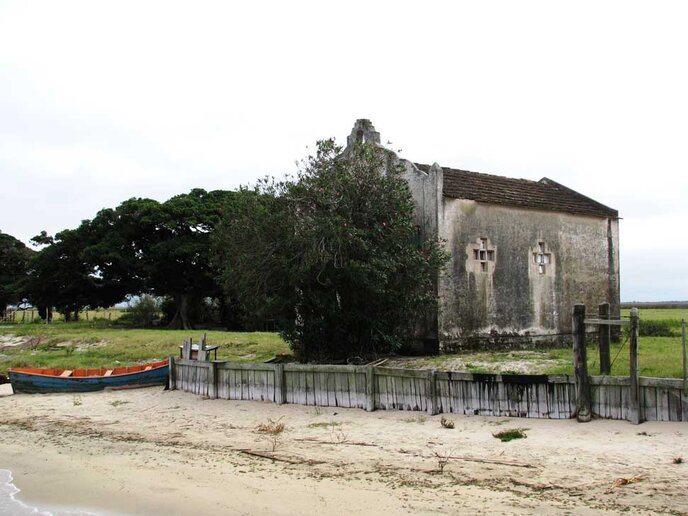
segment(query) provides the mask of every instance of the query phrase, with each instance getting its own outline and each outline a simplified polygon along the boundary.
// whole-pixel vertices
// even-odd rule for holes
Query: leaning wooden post
[[[436,370],[432,370],[428,372],[428,376],[426,385],[427,401],[427,410],[428,414],[435,415],[439,413],[437,405],[436,384]]]
[[[585,305],[579,304],[574,305],[572,322],[573,334],[573,342],[574,362],[576,389],[576,415],[578,422],[589,422],[592,416],[591,403],[590,386],[587,365],[587,354],[585,338]]]
[[[599,352],[600,362],[600,375],[611,375],[610,343],[610,335],[611,325],[598,325]],[[610,318],[610,303],[603,303],[599,305],[599,318],[605,320]]]
[[[286,393],[284,387],[284,365],[278,363],[274,365],[274,372],[275,398],[275,402],[280,405],[285,403],[285,397]]]
[[[629,413],[628,418],[631,423],[638,424],[641,422],[639,399],[639,383],[638,360],[639,315],[638,314],[638,309],[634,307],[630,313],[630,366],[629,371],[630,377]]]
[[[175,355],[170,355],[168,363],[168,390],[176,390],[175,362]]]
[[[366,411],[375,411],[375,388],[374,367],[370,366],[366,366]]]
[[[688,364],[686,344],[686,322],[684,318],[682,321],[682,338],[683,360],[683,368],[684,390],[684,394],[688,396]]]

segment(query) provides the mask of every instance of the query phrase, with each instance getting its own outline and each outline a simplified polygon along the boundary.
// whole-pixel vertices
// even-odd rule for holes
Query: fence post
[[[168,361],[168,390],[176,390],[176,385],[175,356],[171,354]]]
[[[432,370],[428,372],[428,376],[426,385],[427,399],[427,412],[431,415],[435,415],[439,413],[437,405],[436,386],[436,370]]]
[[[600,360],[600,375],[611,375],[610,342],[610,325],[598,325],[599,354]],[[603,303],[599,305],[599,319],[610,319],[610,303]]]
[[[587,365],[587,357],[585,327],[584,321],[585,317],[585,305],[579,304],[574,305],[572,321],[574,362],[576,389],[576,415],[578,422],[589,422],[591,419],[591,403],[590,388]]]
[[[639,384],[638,361],[638,351],[639,319],[638,310],[635,306],[630,313],[630,365],[629,372],[630,376],[629,414],[629,421],[634,424],[638,424],[641,422],[639,401]]]
[[[190,337],[189,339],[185,339],[183,343],[182,354],[182,358],[188,361],[191,357],[192,344],[192,340]]]
[[[284,365],[279,363],[274,364],[275,388],[275,402],[280,405],[285,403],[284,377]]]
[[[370,366],[366,366],[366,411],[375,411],[375,392],[374,367]]]
[[[211,399],[217,399],[217,363],[213,361],[208,361],[208,397]]]
[[[684,394],[688,396],[688,364],[686,344],[686,323],[685,319],[682,319],[682,337],[683,359],[683,368],[684,390]]]

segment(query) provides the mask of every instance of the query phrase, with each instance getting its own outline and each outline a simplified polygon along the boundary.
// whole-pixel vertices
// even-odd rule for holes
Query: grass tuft
[[[526,433],[525,435],[526,428],[517,428],[513,429],[507,429],[491,434],[496,438],[503,442],[508,442],[517,439],[522,439],[527,437]]]

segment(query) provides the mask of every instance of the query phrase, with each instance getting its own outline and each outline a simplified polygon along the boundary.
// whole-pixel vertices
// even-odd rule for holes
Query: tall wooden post
[[[574,364],[576,388],[576,415],[578,422],[589,422],[592,416],[591,403],[590,386],[587,365],[587,354],[585,338],[585,305],[579,304],[574,305],[572,322],[573,334],[573,342]]]
[[[366,411],[375,411],[375,390],[374,367],[370,366],[366,366]]]
[[[286,393],[284,387],[284,365],[279,363],[274,364],[274,374],[275,396],[275,402],[280,405],[285,403],[286,397]]]
[[[641,422],[639,399],[639,383],[638,360],[639,315],[638,314],[638,309],[634,307],[630,313],[630,365],[629,372],[630,376],[629,395],[629,414],[628,418],[631,423],[638,424]]]
[[[182,358],[188,361],[191,357],[192,344],[192,340],[190,337],[189,339],[185,339],[183,343],[182,354]]]
[[[436,382],[436,371],[432,370],[428,372],[428,376],[426,385],[427,401],[427,412],[431,415],[435,415],[439,413],[437,405]]]
[[[217,399],[217,363],[213,361],[208,361],[208,397],[211,399]]]
[[[682,338],[683,360],[683,368],[684,390],[684,394],[688,395],[688,364],[686,344],[686,322],[684,318],[682,321]]]
[[[610,335],[611,325],[599,325],[598,328],[599,350],[600,364],[600,375],[611,375],[610,343]],[[599,305],[599,319],[610,319],[610,303],[603,303]]]
[[[197,356],[197,360],[201,361],[205,361],[208,360],[208,353],[206,349],[206,334],[204,334],[199,343],[198,348]]]
[[[175,363],[175,359],[174,355],[169,357],[168,364],[168,390],[175,390],[176,388]]]

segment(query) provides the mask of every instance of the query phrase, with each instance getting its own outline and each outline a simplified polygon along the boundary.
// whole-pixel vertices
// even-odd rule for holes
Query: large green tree
[[[318,142],[316,154],[304,160],[295,178],[282,181],[264,180],[234,203],[217,235],[216,247],[223,247],[226,264],[224,279],[227,290],[237,297],[247,316],[277,319],[283,335],[301,360],[341,360],[355,357],[366,358],[398,349],[412,338],[414,325],[435,302],[435,279],[446,257],[437,241],[418,242],[413,217],[414,206],[409,189],[393,157],[378,147],[361,142],[345,154],[332,140]]]
[[[148,293],[172,299],[173,307],[169,327],[191,329],[204,299],[222,297],[222,291],[216,279],[218,275],[209,261],[210,236],[233,192],[216,190],[208,192],[202,189],[195,189],[188,193],[176,196],[163,203],[149,199],[133,198],[123,202],[117,208],[102,210],[87,224],[90,244],[85,248],[85,256],[95,266],[99,276],[112,288],[119,286],[122,298],[125,294]]]
[[[29,271],[29,265],[33,251],[16,238],[0,231],[0,317],[4,316],[8,304],[14,304],[20,302],[22,298],[22,293],[20,289],[20,284]]]
[[[77,229],[61,231],[52,237],[43,232],[32,239],[34,244],[45,246],[35,253],[31,261],[29,274],[22,283],[22,289],[28,299],[37,306],[42,317],[50,317],[51,308],[55,308],[64,315],[66,320],[78,319],[79,311],[86,307],[110,306],[119,300],[119,293],[111,291],[92,263],[85,258],[84,250],[88,243],[87,232],[89,221],[84,221]]]

